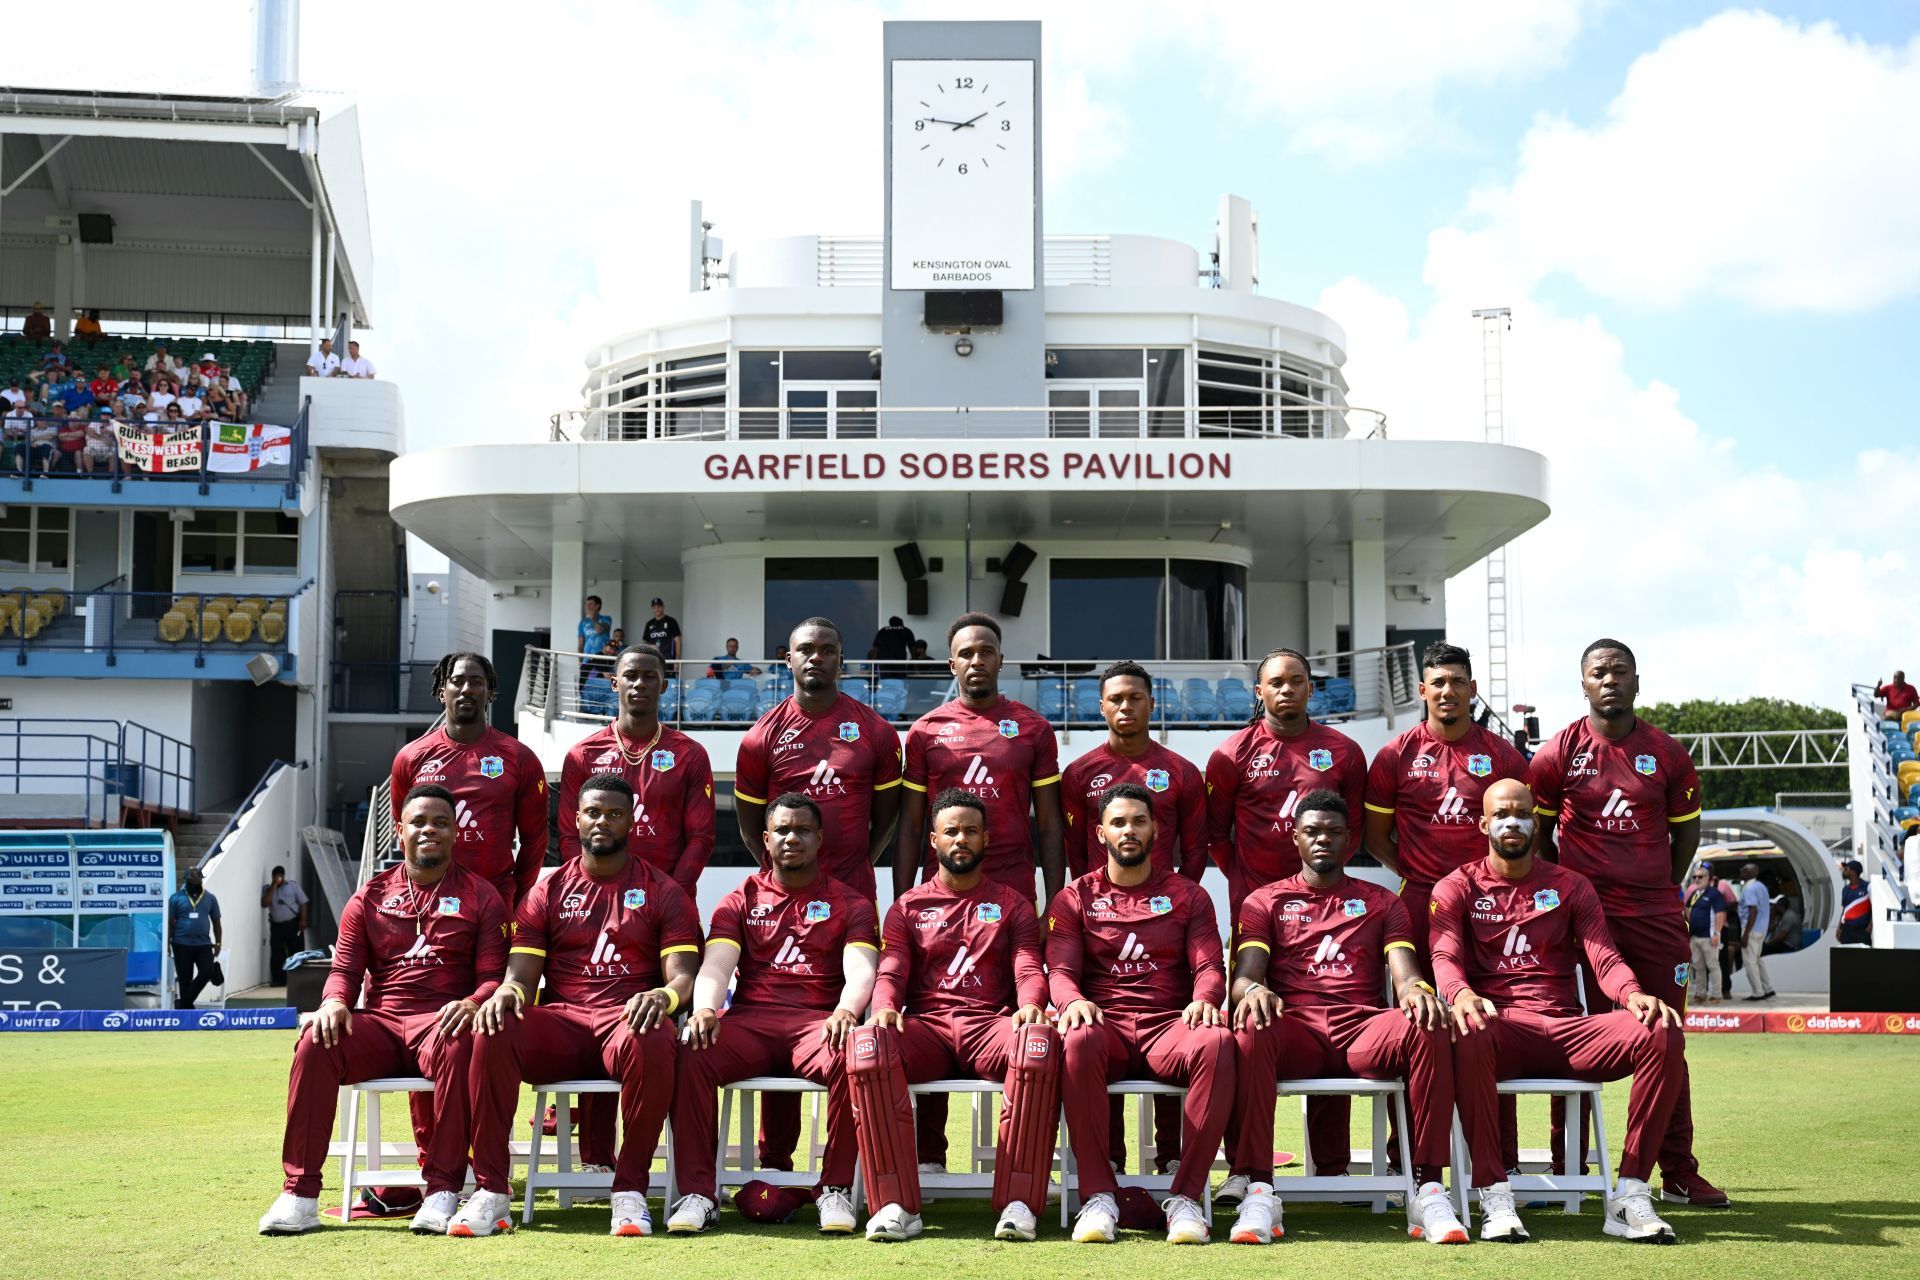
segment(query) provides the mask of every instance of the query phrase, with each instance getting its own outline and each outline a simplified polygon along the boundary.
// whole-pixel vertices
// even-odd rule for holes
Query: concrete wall
[[[206,886],[222,903],[228,991],[236,991],[266,982],[266,914],[258,905],[261,886],[269,880],[273,865],[297,866],[305,851],[297,847],[299,829],[312,821],[312,810],[300,782],[304,771],[283,768],[260,794],[242,826],[204,868]]]

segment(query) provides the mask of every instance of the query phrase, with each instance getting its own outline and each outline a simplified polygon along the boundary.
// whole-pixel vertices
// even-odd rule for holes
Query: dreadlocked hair
[[[497,692],[498,682],[496,673],[488,658],[481,654],[473,652],[456,652],[447,654],[436,665],[432,674],[432,693],[436,698],[441,693],[459,662],[469,660],[476,662],[483,672],[490,692]]]
[[[1311,680],[1311,666],[1305,655],[1295,649],[1287,647],[1279,647],[1268,652],[1260,661],[1256,668],[1256,688],[1260,681],[1266,665],[1275,660],[1289,657],[1298,661],[1308,672]],[[1252,724],[1260,723],[1265,714],[1264,704],[1256,696],[1255,707],[1247,723]]]

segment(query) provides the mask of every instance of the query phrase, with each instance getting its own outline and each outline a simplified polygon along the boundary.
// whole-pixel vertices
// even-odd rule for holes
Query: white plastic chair
[[[531,1224],[536,1190],[554,1190],[558,1209],[571,1208],[576,1195],[585,1192],[600,1197],[610,1196],[614,1174],[584,1171],[576,1167],[571,1118],[572,1097],[583,1094],[612,1095],[616,1102],[622,1086],[615,1080],[578,1079],[529,1084],[535,1095],[532,1132],[528,1153],[521,1224]],[[665,1174],[649,1172],[648,1195],[668,1195],[673,1184],[670,1132],[663,1124],[661,1147],[656,1148],[653,1159],[660,1159],[664,1150],[667,1167]],[[542,1167],[547,1156],[543,1121],[549,1095],[557,1111],[552,1169]]]
[[[1518,1202],[1559,1201],[1565,1213],[1578,1213],[1585,1194],[1600,1194],[1603,1208],[1612,1195],[1613,1183],[1607,1144],[1600,1083],[1574,1079],[1522,1078],[1498,1082],[1499,1095],[1533,1095],[1563,1098],[1569,1125],[1560,1170],[1510,1175],[1508,1180]],[[1592,1120],[1592,1157],[1597,1165],[1597,1174],[1575,1172],[1583,1125],[1580,1119],[1582,1098],[1590,1099]],[[1457,1112],[1453,1124],[1455,1188],[1467,1186],[1471,1160]],[[1456,1196],[1462,1222],[1470,1224],[1464,1196]]]

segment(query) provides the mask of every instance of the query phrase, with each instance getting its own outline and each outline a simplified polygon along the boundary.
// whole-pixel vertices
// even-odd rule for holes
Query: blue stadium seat
[[[1101,697],[1097,689],[1088,689],[1084,687],[1076,687],[1073,692],[1072,706],[1074,719],[1079,720],[1094,720],[1100,718]]]
[[[614,716],[618,711],[616,696],[610,682],[599,677],[587,680],[580,699],[580,709],[583,714]]]
[[[1036,683],[1036,709],[1042,717],[1050,721],[1064,721],[1067,705],[1067,693],[1064,681],[1053,679],[1042,679]]]
[[[729,721],[745,721],[753,718],[757,689],[745,681],[735,681],[722,691],[719,701],[720,718]]]
[[[1920,806],[1906,805],[1895,808],[1892,812],[1891,816],[1894,822],[1904,828],[1916,824],[1920,824]]]
[[[1916,783],[1907,788],[1906,801],[1908,807],[1920,807],[1920,783]]]
[[[713,722],[718,707],[719,695],[714,689],[700,686],[705,682],[696,682],[695,686],[688,691],[683,700],[684,717],[688,720],[699,722]]]
[[[680,685],[670,682],[663,689],[659,699],[658,713],[662,720],[671,720],[678,717],[680,708]]]
[[[1188,721],[1205,723],[1214,721],[1219,715],[1218,700],[1211,687],[1202,680],[1190,683],[1183,691],[1184,713]]]
[[[903,681],[887,680],[882,682],[874,694],[873,707],[884,719],[895,720],[903,717],[909,696],[907,687]]]
[[[1352,713],[1356,708],[1356,699],[1354,683],[1350,678],[1330,677],[1325,680],[1325,688],[1331,712],[1335,714]]]
[[[1219,719],[1231,721],[1242,721],[1250,719],[1254,711],[1255,701],[1253,694],[1243,685],[1230,685],[1223,680],[1218,689],[1217,706]]]

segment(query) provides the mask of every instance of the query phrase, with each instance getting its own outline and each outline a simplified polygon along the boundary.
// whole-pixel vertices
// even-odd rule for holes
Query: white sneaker
[[[1263,1182],[1251,1182],[1241,1177],[1244,1193],[1240,1198],[1239,1212],[1230,1232],[1230,1243],[1264,1245],[1284,1236],[1281,1201],[1273,1194],[1271,1185]]]
[[[1216,1203],[1237,1204],[1244,1200],[1248,1193],[1251,1181],[1247,1175],[1233,1174],[1225,1179],[1215,1193]]]
[[[1178,1157],[1168,1162],[1166,1168],[1162,1171],[1164,1175],[1171,1178],[1177,1176],[1180,1168],[1180,1161]]]
[[[1013,1201],[1008,1204],[1001,1214],[994,1233],[996,1239],[1007,1240],[1034,1241],[1037,1233],[1037,1219],[1035,1214],[1023,1201]]]
[[[1483,1242],[1523,1243],[1530,1238],[1517,1213],[1514,1194],[1509,1183],[1504,1181],[1479,1190],[1482,1219],[1480,1238]]]
[[[453,1218],[447,1232],[450,1237],[473,1238],[489,1236],[497,1232],[512,1231],[511,1198],[505,1193],[476,1190]]]
[[[1081,1208],[1076,1218],[1072,1238],[1075,1243],[1112,1243],[1115,1239],[1118,1222],[1117,1204],[1111,1194],[1102,1192],[1092,1196]]]
[[[1648,1184],[1642,1180],[1621,1178],[1616,1181],[1613,1197],[1609,1199],[1603,1225],[1605,1232],[1635,1242],[1671,1244],[1677,1242],[1673,1229],[1654,1211]]]
[[[610,1235],[617,1237],[649,1237],[652,1232],[652,1224],[647,1199],[644,1193],[633,1191],[611,1193],[611,1218]]]
[[[703,1195],[690,1194],[683,1197],[674,1208],[667,1222],[668,1234],[699,1234],[717,1225],[717,1206],[713,1200]]]
[[[1457,1216],[1444,1186],[1437,1182],[1428,1182],[1418,1188],[1415,1199],[1413,1216],[1415,1225],[1410,1228],[1410,1234],[1416,1238],[1424,1238],[1428,1243],[1438,1245],[1469,1243],[1469,1234]]]
[[[819,1231],[824,1234],[850,1234],[854,1232],[856,1225],[852,1200],[844,1188],[823,1187],[815,1200],[819,1221]]]
[[[869,1241],[884,1242],[901,1242],[920,1235],[923,1229],[922,1218],[917,1214],[910,1214],[898,1202],[885,1205],[869,1219],[866,1228],[866,1237]]]
[[[409,1227],[414,1234],[446,1234],[459,1205],[457,1194],[449,1190],[426,1195]]]
[[[947,1174],[948,1170],[944,1163],[927,1161],[920,1161],[917,1166],[919,1174],[923,1176],[934,1176]]]
[[[1166,1240],[1170,1244],[1204,1244],[1210,1242],[1210,1229],[1201,1206],[1191,1198],[1173,1194],[1161,1204],[1169,1225]]]
[[[286,1236],[303,1234],[319,1229],[322,1224],[317,1207],[317,1197],[299,1197],[283,1191],[273,1203],[269,1210],[259,1221],[259,1234],[273,1236]]]

